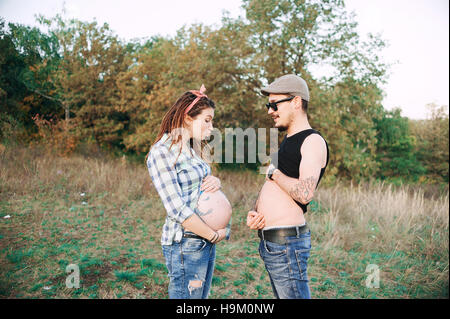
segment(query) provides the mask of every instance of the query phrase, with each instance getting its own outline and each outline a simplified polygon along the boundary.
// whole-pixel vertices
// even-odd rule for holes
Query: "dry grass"
[[[449,201],[448,194],[437,199],[425,199],[423,189],[412,193],[408,186],[402,187],[394,190],[391,185],[377,184],[368,187],[358,186],[343,187],[339,184],[334,187],[322,190],[317,197],[317,202],[325,208],[323,213],[309,215],[309,222],[314,225],[315,236],[323,238],[316,252],[325,261],[329,262],[327,273],[343,271],[352,274],[349,270],[359,273],[355,278],[365,281],[365,267],[369,264],[376,264],[380,267],[382,288],[393,290],[393,294],[373,294],[373,296],[390,298],[441,297],[448,296]],[[353,265],[354,269],[348,269],[347,265]],[[334,267],[340,264],[344,267]]]
[[[145,165],[132,164],[125,159],[89,158],[77,155],[67,159],[49,156],[38,149],[6,148],[0,153],[0,296],[6,298],[167,298],[167,276],[159,242],[165,215],[161,202],[151,184]],[[449,199],[447,189],[444,195],[432,197],[425,195],[426,189],[406,186],[396,188],[382,184],[348,186],[338,183],[331,187],[321,186],[307,216],[312,232],[313,247],[309,264],[309,274],[313,298],[448,298]],[[245,224],[246,213],[253,206],[264,178],[252,172],[218,171],[225,192],[233,206],[232,240],[218,244],[216,266],[211,298],[273,298],[269,280],[257,251],[258,241],[256,234],[248,230]],[[65,286],[66,266],[72,263],[79,264],[81,273],[81,289],[70,289]],[[380,289],[365,287],[366,266],[374,263],[380,267]]]

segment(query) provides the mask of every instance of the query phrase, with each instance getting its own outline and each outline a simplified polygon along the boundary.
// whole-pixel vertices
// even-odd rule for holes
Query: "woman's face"
[[[199,140],[203,140],[208,138],[211,134],[213,129],[213,125],[214,109],[210,107],[202,110],[196,117],[191,119],[188,123],[188,129],[190,130],[192,138]]]

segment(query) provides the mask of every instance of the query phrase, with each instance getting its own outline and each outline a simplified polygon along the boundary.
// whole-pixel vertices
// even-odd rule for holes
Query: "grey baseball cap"
[[[306,81],[300,77],[294,74],[288,74],[278,78],[273,82],[269,85],[261,89],[261,93],[267,96],[272,93],[275,94],[287,94],[295,96],[300,96],[303,100],[309,101],[309,90]]]

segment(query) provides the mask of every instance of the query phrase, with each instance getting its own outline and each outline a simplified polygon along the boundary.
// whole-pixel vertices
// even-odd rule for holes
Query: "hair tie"
[[[201,90],[194,90],[188,91],[192,93],[197,96],[196,97],[192,103],[186,108],[185,113],[186,114],[190,111],[195,104],[200,100],[200,98],[204,97],[208,98],[208,96],[203,92],[206,92],[206,89],[203,83],[200,89]]]

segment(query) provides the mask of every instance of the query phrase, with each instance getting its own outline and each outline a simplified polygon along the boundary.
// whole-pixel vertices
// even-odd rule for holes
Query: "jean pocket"
[[[279,255],[286,254],[286,245],[279,244],[264,240],[264,247],[266,252],[271,255]]]
[[[298,249],[300,250],[295,250],[295,254],[298,266],[300,273],[301,280],[307,280],[307,264],[310,254],[310,249]]]
[[[184,238],[182,242],[181,248],[183,253],[193,253],[198,252],[204,249],[207,243],[206,240],[202,239],[192,238]]]

